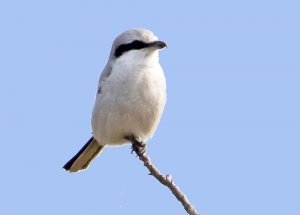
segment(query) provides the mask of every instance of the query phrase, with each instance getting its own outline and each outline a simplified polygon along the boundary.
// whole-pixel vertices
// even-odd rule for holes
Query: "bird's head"
[[[116,38],[113,43],[110,56],[110,60],[115,60],[123,58],[138,60],[140,58],[144,59],[151,56],[158,56],[158,50],[167,47],[166,43],[162,41],[158,40],[157,36],[154,35],[150,30],[144,29],[132,29],[123,33]]]

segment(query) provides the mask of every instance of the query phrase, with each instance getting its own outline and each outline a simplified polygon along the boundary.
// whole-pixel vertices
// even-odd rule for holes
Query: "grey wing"
[[[101,86],[105,81],[111,74],[112,70],[112,68],[110,64],[107,64],[104,69],[101,75],[99,80],[97,94],[101,94]]]

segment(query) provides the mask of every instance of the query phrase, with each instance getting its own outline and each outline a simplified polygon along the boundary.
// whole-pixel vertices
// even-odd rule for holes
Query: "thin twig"
[[[150,175],[152,175],[161,183],[169,188],[173,194],[181,203],[188,214],[193,215],[199,215],[199,214],[196,210],[196,208],[192,205],[184,194],[174,182],[171,175],[168,175],[164,176],[151,162],[150,157],[146,155],[146,153],[141,154],[136,152],[134,145],[132,148],[136,153],[141,161],[143,161],[145,167],[147,167],[150,172]]]

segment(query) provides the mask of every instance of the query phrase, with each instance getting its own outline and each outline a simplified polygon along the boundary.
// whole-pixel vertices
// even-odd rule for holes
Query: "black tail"
[[[97,141],[92,137],[88,140],[88,141],[74,157],[66,163],[63,167],[66,171],[73,172],[77,172],[77,171],[86,169],[89,165],[92,160],[103,150],[104,146],[99,145]]]

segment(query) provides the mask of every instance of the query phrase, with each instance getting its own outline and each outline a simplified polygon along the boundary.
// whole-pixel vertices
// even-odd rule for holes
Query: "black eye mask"
[[[119,57],[124,53],[131,50],[137,50],[145,48],[150,46],[151,44],[146,43],[142,41],[136,40],[133,41],[133,42],[125,44],[120,45],[116,48],[115,53],[114,52],[115,57]]]

